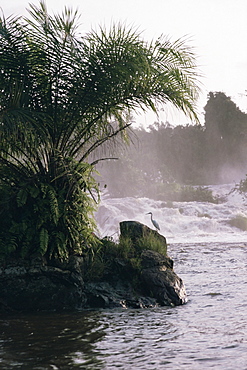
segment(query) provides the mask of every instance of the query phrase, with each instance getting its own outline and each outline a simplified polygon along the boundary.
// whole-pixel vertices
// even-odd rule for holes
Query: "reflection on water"
[[[152,358],[152,352],[164,351],[164,342],[173,341],[179,335],[177,327],[169,319],[170,315],[176,316],[176,311],[169,308],[162,308],[154,310],[115,310],[111,312],[83,312],[71,314],[49,314],[21,315],[8,317],[0,321],[1,331],[1,340],[0,365],[4,369],[12,368],[19,369],[61,369],[80,368],[84,369],[125,368],[127,363],[132,364],[137,368],[146,368],[141,365],[147,361],[147,366],[159,364],[160,358]],[[168,357],[172,355],[173,350],[170,350],[170,354],[163,363],[169,363]],[[124,360],[128,355],[128,361]]]
[[[169,245],[169,253],[175,263],[175,270],[184,281],[189,295],[189,301],[186,305],[173,308],[168,307],[140,310],[85,311],[70,314],[46,313],[20,315],[14,314],[0,319],[0,369],[28,369],[32,370],[61,369],[150,369],[220,369],[224,370],[247,369],[247,339],[246,335],[247,319],[247,305],[246,301],[247,289],[246,275],[247,259],[247,246],[230,244],[196,244],[192,245]]]
[[[81,313],[67,314],[46,313],[31,315],[21,315],[5,318],[0,321],[1,331],[1,342],[0,365],[4,369],[12,368],[19,369],[68,369],[72,368],[76,365],[91,366],[91,368],[100,368],[101,361],[97,359],[94,344],[102,339],[104,335],[104,327],[98,322],[98,313],[94,312],[85,312]]]

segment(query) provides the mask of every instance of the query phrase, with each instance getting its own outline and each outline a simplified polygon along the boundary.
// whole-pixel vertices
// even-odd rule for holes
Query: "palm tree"
[[[152,43],[146,43],[136,31],[120,25],[113,25],[108,31],[102,27],[98,33],[93,31],[83,36],[78,32],[78,13],[66,8],[61,15],[49,16],[45,2],[40,1],[39,7],[30,4],[30,18],[10,17],[0,19],[0,179],[0,199],[2,207],[1,217],[0,242],[2,253],[14,252],[23,256],[38,252],[50,258],[55,257],[65,258],[72,253],[81,253],[92,246],[95,226],[93,218],[94,206],[98,194],[98,188],[94,178],[94,166],[101,158],[91,159],[94,152],[106,142],[110,142],[120,135],[125,141],[126,131],[131,124],[131,113],[139,108],[156,110],[159,105],[170,102],[190,117],[197,120],[195,105],[198,93],[197,75],[194,55],[181,39],[173,43],[164,36]]]

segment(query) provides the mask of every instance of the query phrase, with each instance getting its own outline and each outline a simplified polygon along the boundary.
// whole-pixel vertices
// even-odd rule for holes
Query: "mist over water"
[[[214,192],[212,193],[225,200],[218,204],[206,202],[172,202],[158,201],[147,198],[136,198],[132,197],[120,198],[110,198],[106,196],[102,199],[96,218],[100,237],[109,236],[118,239],[119,233],[119,222],[129,220],[138,221],[152,228],[153,228],[148,212],[153,212],[153,218],[158,221],[160,228],[160,233],[167,238],[168,243],[197,242],[234,242],[238,241],[247,242],[247,231],[241,230],[245,228],[240,225],[242,229],[232,226],[232,220],[247,218],[247,202],[237,191],[231,192],[235,184],[223,184],[208,187]]]

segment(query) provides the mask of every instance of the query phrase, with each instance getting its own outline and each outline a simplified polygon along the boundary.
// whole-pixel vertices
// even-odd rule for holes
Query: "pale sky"
[[[88,31],[95,28],[99,25],[108,25],[114,22],[121,22],[143,31],[143,37],[147,40],[157,39],[161,34],[167,35],[173,40],[185,37],[189,39],[188,44],[193,47],[197,57],[198,66],[201,73],[202,91],[197,110],[202,113],[207,100],[207,94],[211,91],[221,91],[231,98],[242,110],[247,111],[247,98],[244,93],[247,88],[247,0],[86,0],[46,0],[49,13],[53,14],[61,11],[66,6],[79,10],[82,30]],[[26,9],[29,3],[38,5],[38,0],[1,0],[1,7],[5,15],[27,15]],[[171,124],[189,123],[188,119],[177,114],[168,108],[164,107],[164,111],[160,115],[160,120],[164,121],[168,120]],[[137,117],[138,123],[151,124],[156,118],[150,115]],[[201,120],[202,124],[204,119],[202,114]]]

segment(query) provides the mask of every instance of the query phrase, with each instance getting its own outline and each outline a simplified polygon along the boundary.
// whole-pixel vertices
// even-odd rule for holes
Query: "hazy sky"
[[[167,35],[173,40],[186,36],[189,38],[189,45],[194,47],[197,57],[199,69],[203,76],[202,80],[202,93],[198,105],[200,113],[207,100],[208,91],[222,91],[232,98],[241,109],[247,111],[247,99],[244,95],[247,88],[247,0],[86,0],[45,0],[50,13],[56,13],[62,10],[65,5],[77,9],[81,15],[81,28],[87,31],[100,25],[107,25],[113,22],[123,22],[128,25],[136,27],[142,32],[146,40],[157,39],[162,34]],[[38,4],[38,0],[1,0],[1,6],[6,16],[12,14],[18,15],[27,14],[26,9],[29,3]],[[167,120],[174,124],[189,122],[179,115],[172,113],[170,108],[161,113],[160,120]],[[147,118],[140,116],[136,120],[150,123],[151,116]]]

